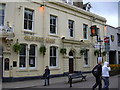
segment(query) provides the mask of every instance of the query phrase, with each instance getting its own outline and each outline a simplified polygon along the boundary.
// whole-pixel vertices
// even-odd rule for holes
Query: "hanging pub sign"
[[[98,29],[96,25],[94,25],[90,27],[91,33],[92,38],[93,36],[97,36],[97,31]]]
[[[114,35],[111,35],[111,40],[113,43],[114,39]]]

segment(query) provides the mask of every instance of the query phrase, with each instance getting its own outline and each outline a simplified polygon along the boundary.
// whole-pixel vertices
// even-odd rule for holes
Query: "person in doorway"
[[[109,63],[108,62],[104,62],[104,64],[102,68],[102,78],[104,82],[104,87],[103,88],[104,90],[108,90],[109,88],[109,71],[112,69],[109,67]]]
[[[92,69],[92,73],[94,76],[96,80],[96,83],[93,85],[92,90],[95,90],[96,87],[99,86],[99,90],[103,89],[102,88],[102,84],[101,80],[102,74],[102,67],[101,63],[102,65],[102,60],[98,60],[98,64]]]
[[[46,66],[45,73],[44,74],[45,82],[44,86],[48,85],[46,84],[50,85],[49,81],[50,75],[50,70],[48,66]]]

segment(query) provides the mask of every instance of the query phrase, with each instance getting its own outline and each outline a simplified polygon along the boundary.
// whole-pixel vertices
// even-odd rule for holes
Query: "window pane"
[[[29,55],[34,55],[35,57],[35,46],[34,45],[30,45],[30,48]]]
[[[56,23],[57,17],[55,16],[50,15],[50,33],[56,34]]]
[[[35,67],[35,57],[29,57],[29,67]]]
[[[56,66],[56,57],[50,57],[50,66]]]
[[[4,25],[4,17],[5,13],[4,15],[5,9],[5,5],[4,4],[0,4],[0,25]]]
[[[70,20],[68,21],[69,25],[68,27],[70,31],[68,32],[70,32],[70,36],[73,37],[73,33],[74,25],[74,21]]]
[[[37,46],[33,45],[30,45],[29,58],[29,67],[35,67],[35,47]]]
[[[33,20],[33,11],[28,9],[25,9],[24,16],[24,29],[32,30]]]
[[[4,16],[0,16],[0,26],[3,25],[4,25]]]
[[[27,21],[28,17],[28,14],[25,10],[24,17]]]
[[[21,47],[22,49],[20,51],[20,55],[26,55],[26,45],[22,45],[21,43]]]
[[[26,67],[26,61],[25,63],[26,59],[26,58],[22,56],[20,56],[20,60],[19,65],[21,67]]]
[[[27,20],[24,20],[24,29],[27,29]]]
[[[33,13],[31,11],[29,14],[29,19],[32,20],[33,20]]]
[[[52,56],[52,47],[50,47],[50,56]]]
[[[53,46],[51,47],[50,48],[50,66],[56,66],[57,54],[57,48]]]
[[[83,35],[84,39],[87,39],[87,33],[88,25],[84,24],[83,25]]]
[[[53,56],[56,56],[56,47],[53,47]]]
[[[29,21],[29,30],[32,30],[32,21]]]

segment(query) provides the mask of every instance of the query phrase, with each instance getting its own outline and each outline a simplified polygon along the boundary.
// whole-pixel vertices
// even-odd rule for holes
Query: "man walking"
[[[50,74],[50,70],[48,66],[46,66],[45,73],[44,74],[45,82],[44,86],[46,86],[48,84],[49,86],[49,80]]]
[[[104,64],[102,68],[102,76],[104,83],[104,87],[103,88],[104,90],[108,90],[109,88],[108,89],[109,85],[109,71],[112,69],[109,67],[109,63],[108,62],[104,62]]]
[[[96,78],[96,82],[93,86],[92,89],[95,90],[96,87],[99,86],[99,90],[103,89],[102,88],[101,75],[102,77],[102,67],[101,63],[102,65],[102,60],[98,60],[98,64],[93,68],[92,72],[95,78]]]

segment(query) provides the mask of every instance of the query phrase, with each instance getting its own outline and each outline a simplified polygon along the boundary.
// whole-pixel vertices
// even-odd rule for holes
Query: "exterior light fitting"
[[[44,7],[44,4],[41,4],[40,7]]]

